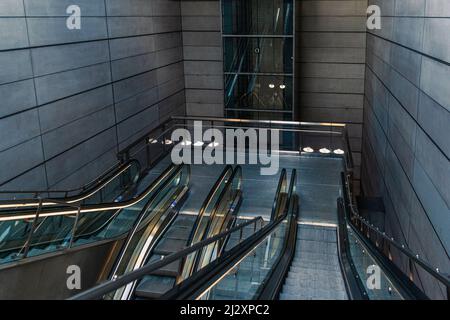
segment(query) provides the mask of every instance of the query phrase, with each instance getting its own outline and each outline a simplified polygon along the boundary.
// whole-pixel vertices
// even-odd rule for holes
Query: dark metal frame
[[[421,267],[449,290],[450,284],[450,276],[439,271],[431,266],[417,255],[415,255],[403,245],[398,243],[381,231],[358,214],[354,206],[351,201],[351,193],[349,187],[348,177],[342,171],[341,175],[342,185],[344,189],[343,193],[344,197],[340,202],[342,207],[346,223],[352,229],[359,239],[370,252],[373,257],[384,271],[395,284],[401,295],[408,299],[413,299],[424,300],[429,298],[417,287],[391,260],[387,258],[377,245],[373,244],[361,231],[356,224],[362,225],[369,230],[373,232],[384,241],[395,247],[411,261],[418,264]]]
[[[293,196],[288,200],[289,212],[292,212],[288,217],[288,226],[284,240],[283,249],[282,253],[274,265],[266,281],[262,285],[257,297],[258,300],[274,300],[278,299],[293,259],[295,255],[296,243],[296,239],[298,227],[297,222],[299,206],[299,198],[297,194],[295,194],[297,175],[295,168],[292,172],[288,195],[289,194]]]

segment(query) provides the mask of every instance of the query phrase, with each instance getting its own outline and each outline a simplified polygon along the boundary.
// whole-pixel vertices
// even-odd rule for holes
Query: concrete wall
[[[2,135],[0,143],[0,189],[31,188],[44,189],[77,186],[93,178],[116,161],[116,151],[172,114],[184,113],[185,105],[180,2],[171,0],[1,0],[0,4],[0,131]],[[74,3],[81,7],[81,30],[69,30],[66,26],[66,7]]]
[[[363,114],[364,72],[366,37],[366,20],[367,0],[296,0],[296,71],[297,91],[296,100],[298,119],[302,121],[329,122],[348,123],[352,149],[354,151],[356,188],[359,184],[359,170],[361,155],[361,145]]]
[[[450,35],[450,2],[446,0],[370,0],[369,4],[378,4],[382,11],[382,30],[368,31],[367,49],[365,109],[362,172],[363,190],[367,195],[382,196],[386,207],[386,231],[396,239],[408,245],[410,249],[444,272],[450,273],[450,161]],[[436,286],[423,271],[409,265],[394,252],[394,260],[406,272],[413,272],[416,283],[421,286],[434,298],[445,297],[444,289]]]
[[[183,40],[185,82],[186,92],[186,111],[188,115],[195,116],[214,116],[221,117],[224,115],[223,76],[223,59],[221,29],[221,16],[220,1],[181,1]]]

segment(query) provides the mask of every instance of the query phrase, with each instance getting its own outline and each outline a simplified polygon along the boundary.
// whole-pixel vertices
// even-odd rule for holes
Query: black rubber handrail
[[[282,196],[282,190],[283,188],[286,192],[287,186],[287,173],[285,168],[283,168],[280,176],[276,191],[276,195],[272,206],[271,216],[270,221],[276,220],[278,214],[280,214],[276,211],[280,208],[277,207],[281,204],[280,201],[282,199],[278,199]]]
[[[257,299],[260,300],[274,300],[278,299],[280,293],[295,254],[296,246],[297,223],[299,204],[299,198],[296,193],[297,172],[295,168],[292,172],[289,188],[288,197],[288,212],[289,212],[285,237],[283,245],[283,249],[281,254],[275,263],[266,281],[261,285]]]
[[[219,177],[203,202],[198,214],[192,228],[187,241],[188,246],[194,245],[194,238],[200,226],[200,223],[204,217],[207,208],[210,206],[215,194],[216,194],[222,185],[226,185],[232,176],[234,171],[232,165],[226,165]],[[182,275],[190,275],[192,271],[195,267],[197,257],[194,257],[189,270],[185,270],[187,262],[186,259],[183,260],[181,265]],[[217,202],[213,205],[212,212],[217,206],[220,201],[215,201]],[[205,232],[200,236],[203,241]],[[220,200],[220,196],[216,199]]]
[[[170,264],[177,260],[184,259],[191,254],[200,250],[217,241],[227,239],[231,234],[242,230],[246,227],[252,224],[263,223],[264,219],[260,216],[222,233],[194,244],[178,252],[167,256],[162,260],[145,266],[139,269],[90,289],[75,296],[69,299],[77,300],[100,299],[105,295],[141,278],[146,275]],[[260,239],[263,239],[286,218],[288,213],[286,209],[285,212],[275,220],[266,225],[257,232],[211,263],[207,266],[184,281],[180,285],[186,288],[186,282],[197,278],[196,282],[200,282],[205,280],[205,278],[198,278],[198,274],[203,274],[212,267],[224,262],[232,262],[231,255],[241,254],[246,254],[254,248],[255,243],[259,243]],[[167,293],[163,298],[167,295],[173,294],[179,290],[179,286],[177,286]],[[279,179],[286,178],[282,174]],[[223,173],[227,173],[227,168],[225,168]],[[276,195],[275,199],[280,199]],[[210,195],[215,194],[211,191]],[[289,190],[296,190],[291,188]]]
[[[135,248],[131,248],[130,245],[138,232],[144,228],[153,220],[159,221],[153,228],[155,232],[151,233],[155,235],[155,239],[152,241],[153,245],[157,243],[159,238],[163,235],[163,231],[172,223],[173,219],[161,219],[165,213],[172,209],[174,204],[170,203],[168,207],[155,217],[149,212],[149,208],[153,205],[155,200],[158,198],[160,193],[169,188],[172,183],[184,168],[187,168],[187,177],[180,189],[176,190],[178,194],[189,185],[191,171],[189,165],[179,165],[177,170],[173,171],[172,173],[151,196],[137,217],[131,229],[127,232],[127,236],[117,258],[111,273],[111,278],[117,277],[117,273],[129,249],[135,250]],[[180,204],[176,203],[177,207]]]
[[[351,300],[368,300],[368,295],[364,285],[359,276],[353,261],[350,249],[350,245],[347,228],[347,222],[345,218],[345,209],[343,204],[344,200],[339,198],[337,201],[338,218],[337,237],[338,257],[348,298]]]
[[[218,282],[221,278],[232,270],[247,256],[257,247],[289,216],[297,215],[298,203],[298,199],[295,193],[295,183],[289,187],[288,200],[289,206],[286,206],[283,213],[246,239],[196,273],[172,289],[160,298],[164,300],[193,300],[201,297]],[[295,179],[296,173],[293,173],[293,179]],[[283,256],[283,251],[280,255]]]
[[[157,180],[156,180],[137,196],[133,198],[119,202],[115,202],[95,204],[82,205],[80,213],[97,213],[103,211],[124,209],[136,204],[153,191],[161,180],[166,178],[172,170],[175,170],[177,166],[172,164],[161,174]],[[26,219],[32,219],[36,216],[34,213],[27,211],[20,211],[18,210],[10,213],[6,213],[0,212],[0,221],[10,221]],[[54,208],[50,207],[45,209],[40,213],[40,217],[53,216],[64,216],[76,214],[79,211],[66,208],[67,209]]]
[[[204,240],[208,238],[208,234],[218,212],[220,206],[226,195],[232,187],[235,179],[238,179],[239,185],[241,185],[242,179],[242,170],[241,166],[236,166],[233,171],[230,177],[226,182],[226,184],[222,190],[212,210],[206,225],[205,230],[201,239]],[[195,257],[190,274],[192,274],[198,267],[202,255],[200,251]],[[223,230],[223,226],[219,230]],[[227,220],[224,218],[224,222]]]
[[[342,183],[344,187],[344,202],[347,209],[347,214],[346,216],[349,221],[349,226],[354,226],[354,220],[356,220],[367,228],[373,232],[379,237],[397,249],[409,259],[413,262],[417,264],[434,278],[444,285],[445,287],[450,288],[450,275],[440,272],[439,269],[432,266],[427,262],[421,259],[419,255],[415,254],[404,245],[400,244],[380,230],[364,218],[359,215],[355,207],[352,203],[350,199],[351,193],[349,187],[349,183],[345,174],[342,171],[341,176]],[[358,235],[362,232],[358,231]]]
[[[249,225],[263,221],[262,217],[258,217],[251,220],[213,237],[197,243],[178,252],[171,254],[156,262],[147,265],[139,269],[118,277],[115,279],[101,284],[78,294],[68,299],[71,300],[79,300],[100,299],[105,295],[141,278],[178,260],[183,258],[196,251],[209,245],[210,244],[227,237],[232,233],[242,230]]]
[[[161,184],[158,189],[156,189],[154,193],[150,199],[142,209],[144,211],[152,200],[163,188],[171,178],[179,174],[183,169],[185,165],[176,166],[171,164],[149,187],[148,189],[153,189],[161,183],[165,178],[165,183]],[[116,213],[111,216],[108,220],[95,230],[82,234],[74,234],[76,239],[87,237],[97,233],[101,230],[113,220],[118,214],[122,208],[121,209],[117,209]],[[63,238],[54,239],[37,243],[33,243],[32,247],[38,247],[43,245],[47,245],[63,240]],[[20,246],[6,249],[4,249],[0,252],[13,252],[22,249],[23,245]],[[73,205],[69,205],[72,209],[77,211],[77,216],[84,212],[83,211],[82,207],[76,207]],[[37,217],[42,217],[42,212],[40,211]],[[56,202],[59,204],[68,206],[61,202]],[[143,192],[147,195],[153,191],[148,192]],[[61,251],[59,250],[49,251],[52,252]],[[188,174],[190,174],[190,169],[188,169]],[[17,260],[11,261],[16,262]],[[70,240],[74,241],[75,239]],[[168,173],[170,174],[168,177]]]
[[[369,241],[362,235],[360,231],[351,224],[346,217],[348,213],[345,208],[345,203],[343,199],[339,197],[338,201],[338,205],[341,206],[341,210],[338,209],[340,214],[343,214],[344,218],[345,228],[344,232],[348,232],[347,225],[352,230],[356,238],[362,243],[368,254],[377,264],[381,268],[393,285],[403,299],[410,300],[427,300],[428,298],[402,271]],[[359,288],[364,287],[364,290],[360,292],[367,294],[363,298],[370,298],[364,286],[363,281],[358,275],[356,268],[353,262],[350,262],[352,271],[355,272],[355,277],[359,284]],[[349,292],[352,294],[357,294],[356,288],[349,288]],[[351,258],[351,251],[348,251],[348,254]]]
[[[134,165],[137,165],[137,176],[132,179],[132,181],[136,182],[140,172],[140,163],[136,160],[130,160],[123,164],[122,164],[115,168],[111,169],[106,173],[85,186],[89,187],[87,188],[74,189],[74,191],[81,190],[82,192],[77,195],[59,198],[43,198],[26,199],[4,200],[0,201],[0,210],[9,209],[13,209],[42,206],[53,206],[58,204],[58,202],[62,202],[70,204],[82,201],[102,190],[104,187],[117,178],[124,172]],[[22,193],[22,194],[39,193],[63,193],[66,191],[55,191],[50,190],[41,192],[15,191],[0,191],[0,194],[8,194],[13,193],[17,194]]]
[[[202,205],[195,221],[187,242],[188,244],[192,245],[192,242],[199,225],[200,221],[202,220],[204,215],[207,208],[210,204],[212,200],[214,195],[218,190],[224,182],[228,174],[231,177],[233,173],[233,168],[231,165],[227,165],[223,170],[219,177],[216,181],[214,185],[211,189],[208,195]]]

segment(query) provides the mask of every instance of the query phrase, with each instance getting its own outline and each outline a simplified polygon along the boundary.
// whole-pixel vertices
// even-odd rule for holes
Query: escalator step
[[[337,255],[337,247],[336,243],[330,242],[313,241],[305,240],[298,240],[297,244],[296,249],[297,254],[300,255],[303,253],[307,252],[323,254],[328,255]]]
[[[179,251],[185,248],[186,246],[186,240],[175,239],[167,238],[163,238],[158,244],[155,249],[154,252],[156,254],[163,255],[165,256]]]
[[[319,270],[336,271],[340,271],[340,266],[339,264],[330,262],[329,264],[317,263],[305,260],[298,263],[292,264],[290,268],[290,271],[294,273],[301,272],[305,269],[315,269]]]
[[[167,265],[162,268],[155,271],[150,274],[154,275],[165,276],[176,277],[180,274],[179,273],[181,265],[181,260],[178,260],[174,262]]]
[[[173,277],[151,275],[149,276],[145,276],[142,280],[137,287],[135,291],[135,296],[138,297],[150,299],[154,299],[158,298],[165,293],[171,289],[175,284],[175,278]]]
[[[193,215],[179,214],[173,224],[173,226],[182,227],[186,227],[191,228],[194,224],[197,218],[197,216]]]
[[[313,263],[318,263],[338,265],[339,261],[337,256],[332,254],[316,253],[312,252],[308,252],[304,251],[306,252],[298,252],[292,262],[292,264],[300,264],[306,261]]]
[[[185,227],[173,226],[164,234],[164,238],[178,239],[185,240],[187,241],[191,232],[191,228]]]
[[[336,229],[334,228],[320,227],[314,226],[300,225],[297,234],[297,239],[317,241],[326,242],[337,242],[336,233]]]

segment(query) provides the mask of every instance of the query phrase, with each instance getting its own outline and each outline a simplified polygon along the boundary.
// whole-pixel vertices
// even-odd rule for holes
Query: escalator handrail
[[[202,205],[193,226],[187,242],[189,246],[190,245],[194,244],[192,242],[196,232],[203,217],[207,208],[211,202],[215,193],[216,193],[222,184],[222,182],[228,174],[231,176],[233,175],[233,168],[231,165],[227,165],[223,170],[221,174],[214,184],[205,200]]]
[[[56,205],[60,202],[69,203],[76,203],[82,201],[98,192],[128,169],[133,165],[137,165],[137,173],[140,174],[140,163],[134,159],[109,170],[98,178],[82,187],[71,191],[54,191],[50,190],[37,192],[37,191],[30,192],[22,191],[18,192],[12,191],[0,191],[0,194],[11,193],[20,193],[24,194],[35,193],[67,193],[75,191],[82,190],[80,194],[72,196],[52,199],[53,198],[45,198],[23,199],[10,200],[0,201],[0,209],[6,209],[10,208],[13,209],[31,207],[37,207],[40,203],[40,199],[45,200],[40,204],[43,206],[51,206]],[[134,177],[134,182],[138,177]]]
[[[190,300],[197,299],[205,293],[226,274],[232,270],[259,245],[289,216],[298,215],[295,207],[297,194],[295,194],[295,183],[289,187],[288,197],[288,203],[292,204],[285,207],[283,214],[260,229],[252,235],[237,245],[220,257],[209,264],[186,280],[176,286],[160,298],[164,300]],[[293,173],[293,179],[295,179],[296,173]],[[284,254],[282,252],[280,256]]]
[[[154,189],[162,180],[166,179],[166,182],[171,180],[171,177],[175,176],[182,170],[185,165],[176,166],[172,164],[172,165],[167,168],[151,185],[149,189],[153,188]],[[115,218],[121,209],[117,209],[117,212],[97,229],[87,233],[75,235],[77,234],[72,235],[77,239],[92,235],[100,231],[107,225]],[[80,206],[76,206],[72,204],[66,204],[62,202],[56,200],[56,203],[63,206],[68,206],[72,208],[78,212],[77,215],[84,212],[83,211]],[[48,244],[65,239],[63,238],[55,239],[33,244],[33,246],[39,246],[44,244]],[[143,211],[147,208],[149,203],[151,203],[152,199],[157,195],[162,188],[163,185],[159,187],[152,197],[143,208],[142,211]],[[19,247],[11,248],[0,252],[8,251],[21,250],[28,244],[26,244]],[[38,212],[40,213],[36,213],[35,216],[42,217],[41,211]],[[172,172],[173,173],[167,179],[167,173]],[[188,166],[188,176],[190,173],[190,169]],[[147,195],[154,191],[151,191],[145,194]],[[173,171],[172,170],[173,168],[177,169]],[[124,235],[117,235],[116,237]],[[59,249],[55,251],[60,251]],[[70,240],[74,241],[75,239]]]
[[[154,181],[143,191],[137,196],[128,200],[120,202],[116,202],[84,205],[80,207],[80,211],[68,208],[64,209],[56,208],[46,208],[45,210],[41,211],[39,217],[41,218],[49,216],[62,216],[73,215],[79,213],[94,213],[102,211],[115,210],[123,209],[135,205],[152,192],[153,192],[159,183],[169,175],[171,171],[176,169],[176,165],[172,164]],[[16,211],[9,213],[4,213],[0,212],[0,221],[10,221],[28,219],[34,219],[36,214],[31,212],[26,211],[24,212]]]
[[[193,244],[182,250],[167,256],[163,259],[154,263],[149,264],[141,268],[87,290],[70,298],[72,300],[77,300],[100,299],[105,295],[141,278],[178,260],[184,259],[191,254],[196,252],[219,240],[226,240],[231,234],[242,230],[249,225],[265,222],[262,217],[257,217],[212,237]],[[251,236],[219,258],[180,284],[184,286],[187,281],[191,282],[193,278],[209,270],[211,266],[217,266],[219,262],[223,263],[231,261],[230,254],[247,254],[254,249],[254,243],[258,243],[266,238],[266,236],[284,220],[288,214],[286,209],[282,216],[278,217],[278,219],[270,222]],[[295,191],[295,185],[289,188],[290,193]],[[205,278],[198,278],[199,282],[205,281]],[[228,168],[224,168],[223,175],[227,172]],[[211,191],[207,199],[215,193]],[[174,289],[179,288],[177,285]],[[168,294],[174,290],[173,288]]]
[[[172,172],[166,180],[159,186],[157,190],[149,199],[146,204],[142,209],[131,228],[127,233],[127,236],[116,261],[112,274],[115,274],[126,253],[130,243],[133,239],[135,235],[145,225],[141,225],[144,220],[147,214],[148,209],[159,195],[159,193],[166,189],[172,182],[175,177],[185,168],[188,170],[187,184],[189,184],[190,176],[190,166],[185,164],[181,164],[183,165],[178,165],[176,170]],[[164,230],[167,225],[160,226]]]
[[[337,201],[337,205],[338,225],[336,229],[337,233],[337,238],[338,258],[347,294],[350,300],[368,300],[368,295],[364,285],[358,274],[354,263],[353,263],[347,229],[347,222],[345,218],[345,208],[343,204],[343,199],[339,198]]]
[[[297,224],[299,205],[299,198],[296,192],[297,173],[296,169],[293,168],[290,182],[288,196],[288,202],[287,207],[289,212],[286,233],[283,245],[283,251],[275,263],[267,279],[263,284],[259,292],[257,299],[260,300],[273,300],[277,299],[281,290],[293,259],[295,255],[296,246]]]
[[[238,165],[234,168],[232,173],[230,177],[226,182],[225,186],[222,190],[211,212],[211,214],[207,222],[204,233],[201,240],[204,240],[208,238],[208,234],[218,211],[219,207],[223,200],[226,195],[233,185],[235,179],[238,179],[239,185],[240,186],[242,182],[242,167]],[[200,262],[202,254],[197,254],[190,273],[191,275],[194,270],[196,270]],[[222,227],[219,229],[222,230]]]
[[[350,219],[356,219],[366,227],[376,234],[391,245],[392,245],[414,262],[416,263],[428,273],[441,283],[448,288],[450,288],[450,275],[445,273],[440,272],[439,269],[432,266],[427,262],[422,259],[419,255],[415,254],[404,245],[402,245],[397,242],[392,238],[387,236],[387,235],[361,216],[360,216],[355,207],[352,203],[350,199],[350,194],[349,183],[345,173],[342,172],[341,175],[342,182],[345,189],[343,193],[344,197],[344,203],[347,210],[347,214],[345,218],[347,219],[350,226],[354,227],[353,223]],[[354,228],[359,235],[362,233],[356,228]]]
[[[273,202],[271,216],[270,220],[273,221],[276,219],[278,213],[275,211],[280,208],[278,208],[278,207],[282,189],[287,187],[287,172],[285,168],[283,168],[281,173],[276,191],[276,195],[274,200]]]
[[[147,265],[141,268],[121,276],[120,276],[113,280],[105,282],[97,286],[80,293],[68,299],[70,300],[78,300],[99,299],[103,297],[104,295],[116,290],[149,274],[191,254],[219,240],[224,239],[232,233],[242,230],[249,225],[263,221],[263,217],[257,217],[215,236],[194,244],[186,248],[175,253],[173,253],[156,262]]]
[[[345,226],[343,232],[348,233],[347,226],[349,226],[354,233],[356,237],[367,251],[367,254],[372,258],[388,277],[391,282],[402,298],[410,300],[427,300],[428,298],[398,267],[382,253],[359,232],[357,228],[356,228],[345,218],[348,213],[345,208],[345,203],[343,199],[339,197],[338,203],[341,207],[339,214],[343,215],[342,219]],[[360,277],[357,278],[359,288],[363,287],[365,291],[359,291],[366,294],[363,299],[369,298],[368,294]],[[357,288],[349,288],[350,290],[349,294],[358,294]],[[352,264],[352,271],[355,272],[355,276],[358,274],[353,263]],[[351,252],[349,246],[347,254],[351,258]]]
[[[221,186],[225,183],[225,187],[230,179],[226,176],[232,177],[234,171],[231,165],[224,166],[225,167],[208,194],[200,209],[192,228],[187,241],[187,245],[190,246],[194,244],[194,238],[200,226],[200,222],[203,220],[206,210]],[[196,267],[197,261],[197,254],[196,254],[188,270],[186,268],[188,256],[184,259],[183,259],[180,270],[182,270],[182,277],[186,271],[189,276]],[[219,201],[216,201],[212,209],[213,212]],[[203,233],[199,242],[205,238]],[[219,200],[220,197],[216,198]]]

